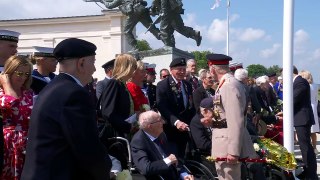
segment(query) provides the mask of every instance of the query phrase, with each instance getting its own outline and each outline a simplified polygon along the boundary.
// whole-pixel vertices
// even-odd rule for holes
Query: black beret
[[[213,108],[214,107],[213,98],[211,97],[210,97],[203,99],[200,103],[200,107],[203,108],[210,109],[208,108]]]
[[[268,77],[272,77],[276,76],[276,73],[268,73],[267,75]]]
[[[228,62],[232,60],[232,58],[231,57],[223,54],[207,54],[206,56],[208,63],[209,66],[214,65],[227,65],[230,63]]]
[[[115,59],[113,59],[109,61],[102,65],[102,68],[107,69],[113,67],[115,62]]]
[[[80,39],[74,38],[70,38],[62,41],[56,46],[53,53],[56,58],[60,61],[68,59],[85,57],[87,56],[91,56],[96,54],[95,52],[97,48],[93,43]]]
[[[171,67],[186,66],[186,62],[185,58],[177,58],[173,59],[169,66],[170,67]]]

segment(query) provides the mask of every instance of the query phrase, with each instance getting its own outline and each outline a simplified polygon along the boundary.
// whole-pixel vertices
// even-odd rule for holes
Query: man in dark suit
[[[151,109],[156,109],[156,86],[152,83],[154,83],[156,78],[156,74],[155,70],[156,64],[148,64],[146,68],[147,74],[146,73],[146,78],[144,82],[142,90],[147,97],[150,105]]]
[[[214,82],[212,76],[208,70],[205,70],[200,73],[202,74],[199,74],[201,82],[202,82],[201,86],[196,89],[193,93],[193,100],[194,106],[197,112],[198,114],[199,112],[199,107],[201,100],[205,98],[214,96],[215,92],[214,88],[213,90],[212,87]]]
[[[4,30],[0,30],[0,73],[3,71],[4,65],[7,59],[11,56],[16,54],[17,52],[17,46],[19,38],[20,33],[14,31]],[[0,177],[1,175],[1,174],[3,166],[3,162],[4,146],[4,139],[2,128],[3,130],[2,116],[0,112],[0,131],[1,129],[0,136]]]
[[[109,175],[111,167],[111,162],[104,147],[99,141],[96,120],[96,114],[94,105],[90,99],[89,93],[83,86],[90,82],[94,71],[95,54],[96,46],[89,42],[79,39],[72,38],[64,40],[57,45],[54,51],[54,55],[58,58],[61,73],[41,91],[33,108],[29,129],[26,159],[21,180],[29,180],[64,179],[83,179],[102,180],[109,179]]]
[[[176,167],[178,165],[178,161],[176,157],[171,150],[166,137],[165,133],[163,133],[163,127],[164,121],[159,114],[153,111],[148,111],[140,114],[139,119],[140,130],[134,135],[131,142],[132,156],[134,164],[142,174],[146,176],[146,178],[152,180],[159,179],[159,176],[166,180],[176,180],[180,178],[186,180],[192,180],[193,176],[188,174],[185,170],[178,171]]]
[[[188,131],[190,122],[195,113],[195,110],[192,101],[192,88],[189,82],[185,81],[184,79],[186,72],[186,62],[184,58],[175,58],[170,64],[170,69],[171,75],[167,78],[161,81],[157,85],[157,94],[156,94],[158,109],[161,114],[164,118],[166,122],[164,128],[164,132],[167,134],[169,142],[172,143],[172,146],[176,146],[178,154],[176,155],[181,158],[184,157],[186,145],[189,139]]]
[[[300,147],[302,155],[303,162],[305,163],[306,179],[318,179],[317,172],[317,168],[316,157],[312,146],[310,137],[311,131],[311,127],[314,123],[314,117],[311,105],[310,91],[310,87],[308,81],[303,78],[299,75],[298,76],[298,71],[296,67],[294,67],[293,70],[294,77],[293,82],[293,92],[294,114],[294,125],[298,139],[298,143]]]
[[[102,93],[105,88],[108,81],[108,80],[112,78],[112,74],[114,65],[115,59],[113,59],[109,61],[102,65],[102,68],[104,68],[106,76],[105,79],[102,80],[97,82],[96,89],[96,93],[97,99],[99,99]]]
[[[186,72],[189,76],[188,82],[189,81],[191,83],[193,92],[200,86],[198,78],[196,77],[196,73],[197,67],[196,60],[194,59],[191,59],[187,60],[187,65]]]

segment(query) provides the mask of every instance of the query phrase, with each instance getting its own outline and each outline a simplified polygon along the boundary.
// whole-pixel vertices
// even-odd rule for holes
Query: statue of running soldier
[[[118,7],[123,14],[127,16],[127,18],[125,21],[124,31],[126,38],[128,42],[132,47],[132,51],[136,51],[138,50],[137,45],[137,41],[132,32],[138,22],[141,22],[159,41],[160,39],[160,32],[158,28],[156,28],[149,14],[149,10],[146,8],[147,4],[147,2],[143,0],[101,0],[100,2],[104,4],[108,9],[112,9]]]
[[[164,43],[166,45],[171,47],[175,47],[175,39],[173,34],[174,30],[185,36],[185,37],[194,39],[196,42],[197,46],[200,46],[202,38],[201,34],[200,36],[200,31],[197,31],[190,27],[184,25],[183,18],[182,20],[181,14],[184,14],[184,12],[182,0],[153,0],[152,6],[150,7],[150,11],[152,15],[157,14],[162,17],[161,18],[160,25],[161,39]]]
[[[124,27],[124,31],[126,38],[128,42],[132,47],[132,51],[137,51],[137,41],[134,36],[132,32],[138,22],[141,22],[157,39],[162,41],[166,46],[175,47],[174,31],[176,31],[188,38],[193,38],[196,42],[197,46],[200,46],[202,40],[202,36],[200,35],[200,31],[195,30],[191,27],[185,26],[183,20],[181,16],[184,12],[182,0],[153,0],[151,7],[147,8],[147,2],[144,0],[83,0],[86,2],[100,2],[104,4],[106,8],[111,9],[118,7],[123,14],[127,16]],[[153,23],[150,14],[154,16],[159,15]],[[160,22],[160,30],[154,25]]]

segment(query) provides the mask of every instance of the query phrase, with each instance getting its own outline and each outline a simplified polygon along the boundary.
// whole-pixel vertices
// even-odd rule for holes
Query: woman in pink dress
[[[27,135],[32,106],[33,106],[33,93],[30,88],[31,82],[31,77],[32,65],[26,57],[18,56],[11,56],[6,62],[3,71],[0,76],[0,108],[3,119],[4,148],[4,166],[1,179],[4,180],[16,180],[20,179],[24,162],[26,150]]]

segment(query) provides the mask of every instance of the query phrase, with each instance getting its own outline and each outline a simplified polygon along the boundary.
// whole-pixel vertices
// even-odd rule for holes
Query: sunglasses
[[[165,78],[169,76],[170,75],[163,75],[162,78]]]
[[[30,73],[29,72],[15,71],[13,72],[19,77],[23,76],[24,74],[25,77],[29,77],[30,75]]]

